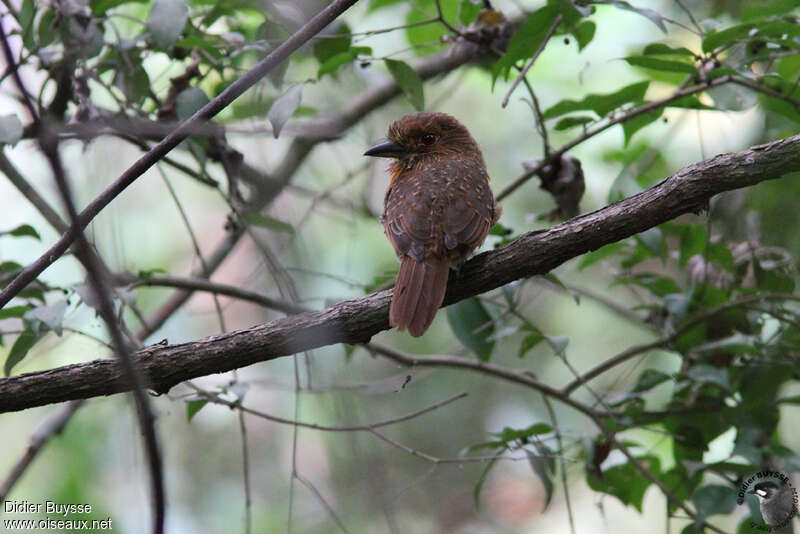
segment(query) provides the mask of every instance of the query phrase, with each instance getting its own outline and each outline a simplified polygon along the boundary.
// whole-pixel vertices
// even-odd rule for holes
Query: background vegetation
[[[271,321],[304,308],[320,309],[388,287],[398,264],[378,221],[386,184],[385,163],[361,157],[394,119],[418,109],[449,112],[466,124],[481,146],[503,214],[483,250],[505,246],[523,235],[645,191],[687,165],[793,135],[800,117],[800,8],[795,0],[713,1],[584,1],[360,0],[321,32],[311,31],[295,52],[232,104],[225,93],[290,37],[298,37],[327,2],[166,0],[6,0],[2,23],[10,55],[2,74],[0,180],[0,283],[6,297],[0,310],[0,360],[9,376],[104,358],[159,343],[170,346]],[[778,173],[752,180],[752,187],[720,194],[695,211],[576,257],[543,276],[529,276],[447,307],[422,339],[384,330],[367,345],[337,344],[180,384],[161,396],[118,395],[2,414],[0,499],[92,504],[92,519],[112,518],[119,532],[143,532],[157,519],[159,479],[166,495],[166,532],[322,532],[751,532],[750,521],[761,522],[756,502],[735,503],[742,481],[764,467],[791,474],[800,469],[796,362],[800,340],[795,260],[800,249],[797,162],[788,160]],[[79,211],[104,194],[140,157],[197,112],[178,147],[113,195],[86,227],[87,248],[78,243],[20,291],[9,285],[71,227],[70,197]],[[712,166],[707,168],[708,196],[721,191]]]

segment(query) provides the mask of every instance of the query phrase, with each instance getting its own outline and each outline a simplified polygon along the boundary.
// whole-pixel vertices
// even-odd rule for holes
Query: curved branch
[[[547,272],[568,260],[607,244],[623,239],[684,214],[697,211],[713,196],[722,192],[748,186],[800,170],[800,139],[799,135],[736,153],[724,155],[688,166],[656,185],[638,194],[591,213],[580,216],[545,230],[527,233],[508,246],[478,255],[463,265],[459,273],[451,276],[444,305],[497,288],[515,280]],[[335,343],[364,344],[380,331],[388,329],[388,311],[391,289],[338,303],[327,309],[290,316],[245,330],[212,336],[199,341],[169,346],[151,346],[136,353],[135,357],[148,386],[158,392],[164,392],[183,380],[225,371]],[[18,376],[0,380],[0,412],[14,411],[56,402],[111,394],[128,390],[130,385],[124,380],[118,363],[112,360],[98,360]]]

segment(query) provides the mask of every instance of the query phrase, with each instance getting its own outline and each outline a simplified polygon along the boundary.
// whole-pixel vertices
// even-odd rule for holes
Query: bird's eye
[[[435,143],[437,139],[436,135],[430,134],[424,134],[421,138],[422,143],[429,146]]]

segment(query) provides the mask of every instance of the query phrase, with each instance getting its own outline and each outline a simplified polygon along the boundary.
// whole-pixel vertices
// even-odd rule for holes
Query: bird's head
[[[781,491],[781,487],[777,483],[770,481],[763,481],[755,485],[752,489],[748,490],[748,493],[754,494],[760,501],[768,501]]]
[[[402,117],[393,123],[388,130],[388,140],[367,150],[364,155],[370,156],[395,158],[400,160],[411,161],[421,156],[432,155],[445,156],[449,154],[456,155],[481,155],[478,147],[466,128],[455,118],[445,113],[421,112]]]

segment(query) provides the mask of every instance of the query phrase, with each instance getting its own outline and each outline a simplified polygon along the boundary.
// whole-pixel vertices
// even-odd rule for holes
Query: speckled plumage
[[[461,262],[484,241],[492,225],[499,216],[480,149],[464,126],[451,116],[441,113],[419,113],[401,118],[390,126],[388,138],[393,147],[401,147],[391,156],[397,158],[390,167],[391,181],[386,191],[382,221],[385,232],[401,262],[390,311],[390,324],[401,330],[405,328],[415,337],[422,335],[429,326],[443,300],[450,266]]]

